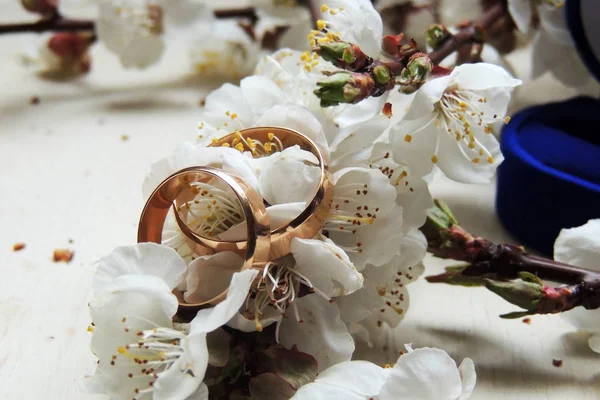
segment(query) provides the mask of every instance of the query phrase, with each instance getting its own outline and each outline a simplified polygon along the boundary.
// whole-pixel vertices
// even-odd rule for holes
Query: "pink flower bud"
[[[89,48],[93,41],[93,37],[91,33],[77,32],[57,32],[49,40],[47,46],[60,60],[60,68],[62,72],[71,73],[84,73],[89,71],[91,66],[91,59],[89,53]]]

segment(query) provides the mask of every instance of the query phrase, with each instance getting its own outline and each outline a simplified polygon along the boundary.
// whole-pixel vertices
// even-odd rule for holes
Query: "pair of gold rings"
[[[149,198],[142,212],[138,228],[138,242],[149,242],[162,243],[162,234],[165,221],[170,210],[174,209],[177,223],[186,240],[196,255],[210,255],[225,251],[232,251],[240,255],[243,261],[240,271],[252,268],[264,268],[268,262],[276,260],[290,253],[291,240],[295,238],[312,238],[319,232],[331,207],[333,198],[333,185],[323,153],[313,141],[301,133],[289,129],[277,127],[256,127],[242,130],[224,137],[210,145],[233,147],[255,143],[270,144],[275,139],[277,143],[273,145],[280,151],[295,145],[313,154],[318,160],[321,175],[318,186],[311,201],[300,214],[290,222],[277,227],[271,227],[266,208],[269,204],[254,189],[238,176],[213,167],[203,166],[192,166],[176,172],[160,183]],[[239,203],[246,226],[246,236],[244,240],[224,240],[196,232],[185,223],[177,211],[179,206],[193,200],[198,193],[191,184],[204,183],[215,180],[233,192]],[[202,303],[187,303],[179,290],[173,291],[179,300],[180,309],[197,309],[217,304],[226,297],[227,287],[220,294]]]

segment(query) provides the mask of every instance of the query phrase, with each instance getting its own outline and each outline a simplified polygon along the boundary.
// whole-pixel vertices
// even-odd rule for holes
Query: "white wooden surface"
[[[94,71],[83,80],[68,83],[41,80],[19,65],[17,56],[28,35],[0,37],[0,234],[0,399],[93,399],[81,390],[81,380],[94,369],[94,359],[88,349],[89,342],[87,301],[90,293],[91,263],[117,246],[134,243],[138,216],[143,203],[139,187],[152,162],[169,154],[177,143],[192,138],[199,115],[198,101],[219,83],[207,84],[186,75],[185,63],[178,61],[179,53],[170,52],[160,66],[143,73],[121,71],[117,61],[100,47],[94,50]],[[474,399],[600,399],[600,357],[588,350],[585,336],[577,334],[557,316],[533,317],[530,326],[519,321],[502,321],[496,316],[513,308],[482,289],[463,289],[430,285],[422,281],[411,286],[411,307],[401,330],[401,340],[418,346],[441,346],[458,360],[468,356],[474,359],[479,377]],[[434,183],[433,192],[448,202],[466,227],[479,234],[500,241],[509,241],[493,214],[494,185],[466,186],[441,181]],[[515,108],[531,103],[570,96],[570,92],[547,77],[520,90]],[[0,21],[28,18],[13,0],[0,0]],[[74,248],[76,258],[69,264],[51,262],[53,248]],[[437,260],[427,260],[428,273],[440,272],[443,264]],[[23,241],[28,245],[22,252],[12,252],[12,244]],[[562,368],[552,367],[552,358],[565,360]],[[511,57],[519,63],[526,59],[526,51]],[[40,96],[40,105],[29,105],[31,96]],[[527,73],[527,64],[518,64],[517,71]],[[128,141],[121,141],[122,134],[130,136]],[[595,85],[588,90],[599,93]]]

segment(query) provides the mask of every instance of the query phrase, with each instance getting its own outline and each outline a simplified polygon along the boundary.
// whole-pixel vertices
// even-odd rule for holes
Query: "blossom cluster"
[[[476,382],[473,362],[467,359],[459,366],[441,349],[410,349],[388,368],[352,360],[356,339],[373,346],[387,346],[409,307],[408,285],[422,274],[427,242],[419,230],[433,201],[427,183],[437,169],[459,183],[488,183],[502,159],[494,133],[509,120],[505,115],[512,90],[521,83],[502,68],[488,63],[466,64],[430,77],[410,95],[394,91],[356,103],[324,107],[314,91],[321,77],[338,73],[341,69],[316,54],[285,48],[260,58],[254,74],[241,80],[240,85],[225,84],[208,96],[195,134],[172,155],[154,164],[142,187],[146,199],[162,181],[183,168],[200,165],[209,166],[240,177],[262,197],[272,226],[285,225],[300,215],[312,199],[320,177],[313,154],[297,146],[286,147],[275,133],[262,142],[245,138],[240,130],[255,127],[283,127],[299,132],[314,142],[325,158],[333,185],[333,198],[318,232],[312,237],[293,237],[289,253],[255,269],[238,272],[245,260],[233,251],[198,256],[189,244],[177,218],[199,234],[227,240],[238,238],[246,223],[235,196],[213,181],[197,184],[195,197],[185,204],[185,215],[175,209],[168,214],[162,233],[162,244],[144,243],[118,249],[97,263],[91,311],[92,350],[100,362],[89,388],[116,398],[207,399],[224,383],[238,382],[253,368],[247,365],[248,346],[236,346],[246,340],[256,344],[257,358],[274,356],[275,372],[270,372],[266,361],[249,380],[249,395],[256,399],[271,386],[293,398],[463,399],[469,396]],[[322,44],[338,37],[353,43],[374,59],[382,52],[383,21],[369,0],[333,0],[323,6],[322,33],[309,35],[309,39]],[[177,314],[178,302],[213,298],[215,289],[228,286],[226,300],[186,318]],[[282,364],[282,353],[306,367],[293,375]],[[218,147],[221,137],[236,134],[234,141]],[[137,43],[116,40],[114,45],[139,47]],[[164,17],[175,18],[179,15],[164,7]],[[145,53],[146,60],[156,59],[157,54]],[[146,29],[159,29],[148,19]],[[138,40],[151,40],[147,30]],[[117,25],[107,29],[119,37]]]

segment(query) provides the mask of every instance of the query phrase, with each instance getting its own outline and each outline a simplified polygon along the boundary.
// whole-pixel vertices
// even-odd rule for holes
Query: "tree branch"
[[[421,230],[427,238],[429,251],[439,257],[448,258],[467,263],[466,266],[448,269],[446,273],[426,278],[431,283],[445,283],[469,286],[485,284],[487,288],[514,304],[526,309],[528,314],[539,314],[563,312],[579,306],[589,309],[600,309],[600,272],[563,263],[550,259],[529,254],[522,247],[506,244],[496,244],[486,239],[473,235],[460,226],[447,206],[436,199],[434,208],[429,211],[427,220]],[[539,279],[554,281],[570,285],[556,288],[544,286]],[[517,313],[509,316],[520,316],[524,313]],[[521,278],[516,282],[505,282]]]
[[[95,24],[93,20],[76,20],[65,18],[57,13],[49,17],[33,23],[24,23],[4,24],[0,25],[0,34],[33,32],[37,33],[48,32],[89,31],[95,30]],[[249,7],[247,8],[216,10],[214,12],[215,17],[220,19],[235,18],[247,18],[254,24],[257,19],[254,8]]]
[[[451,36],[436,49],[428,54],[429,55],[433,63],[437,65],[448,56],[459,49],[463,45],[471,42],[487,30],[499,19],[504,15],[506,11],[504,5],[499,2],[484,12],[484,14],[480,20],[475,23],[472,23],[465,26],[458,32]]]

